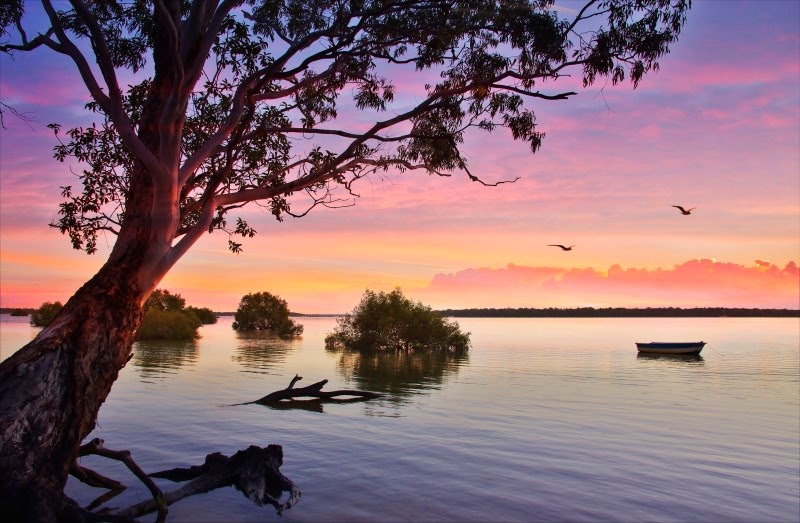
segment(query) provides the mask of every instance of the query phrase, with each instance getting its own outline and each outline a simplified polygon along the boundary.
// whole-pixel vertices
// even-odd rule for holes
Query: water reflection
[[[639,352],[637,355],[637,360],[661,360],[698,365],[704,365],[704,358],[699,354],[669,354],[647,353],[643,353]]]
[[[457,373],[460,366],[468,363],[468,354],[424,353],[407,353],[401,352],[364,354],[346,351],[339,351],[339,359],[337,363],[337,370],[346,379],[353,382],[360,389],[386,394],[390,401],[402,404],[403,398],[430,389],[438,389],[448,379]]]
[[[198,344],[197,340],[183,341],[149,340],[136,342],[133,347],[133,365],[143,379],[156,378],[163,378],[168,375],[176,374],[179,367],[186,365],[194,366],[198,358]]]
[[[324,413],[324,405],[338,405],[343,404],[368,402],[372,398],[354,397],[344,399],[332,398],[320,398],[298,399],[285,400],[267,405],[270,409],[277,410],[302,410],[319,413]]]
[[[246,368],[242,372],[268,373],[273,369],[282,367],[288,353],[301,343],[296,339],[283,339],[268,331],[235,331],[236,345],[236,353],[231,359]]]

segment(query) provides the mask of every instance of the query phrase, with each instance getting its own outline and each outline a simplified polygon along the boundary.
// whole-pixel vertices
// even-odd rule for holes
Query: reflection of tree
[[[295,339],[287,339],[281,338],[270,331],[258,330],[251,331],[236,331],[236,353],[232,359],[246,368],[247,372],[265,373],[283,364],[289,351],[296,347],[299,341]]]
[[[403,397],[429,389],[439,388],[447,379],[458,371],[459,367],[468,362],[468,353],[457,354],[437,352],[390,352],[360,353],[348,351],[339,351],[339,360],[336,367],[343,377],[356,383],[358,388],[387,394],[394,400],[399,401]]]
[[[149,340],[147,341],[139,341],[134,344],[134,356],[132,360],[133,364],[138,370],[142,378],[163,377],[167,374],[175,374],[178,368],[186,364],[194,365],[198,357],[198,345],[196,340],[181,341],[165,340]]]

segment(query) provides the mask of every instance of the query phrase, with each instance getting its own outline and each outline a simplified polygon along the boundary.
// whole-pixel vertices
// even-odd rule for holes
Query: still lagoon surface
[[[145,472],[201,464],[206,454],[217,450],[229,455],[252,444],[279,443],[285,451],[282,472],[302,489],[301,501],[279,518],[271,507],[258,507],[230,487],[190,498],[171,506],[167,521],[321,521],[386,522],[465,521],[800,522],[800,321],[796,318],[738,318],[458,319],[462,329],[471,332],[473,347],[465,358],[396,357],[366,358],[325,351],[323,338],[336,326],[335,318],[302,318],[304,337],[287,343],[264,335],[240,334],[231,329],[231,317],[223,317],[218,324],[201,327],[201,339],[188,343],[139,343],[102,409],[95,433],[111,449],[129,449]],[[297,387],[328,378],[325,389],[358,388],[386,393],[382,398],[359,403],[318,405],[307,409],[275,409],[257,405],[232,406],[286,387],[295,374],[305,377]],[[131,486],[108,504],[119,508],[150,497],[124,467],[90,455],[81,463]],[[707,341],[700,358],[638,357],[635,341]],[[1,315],[0,360],[6,357],[37,333],[25,319]],[[102,493],[70,479],[67,492],[84,506]],[[159,479],[160,487],[168,491],[176,485]]]

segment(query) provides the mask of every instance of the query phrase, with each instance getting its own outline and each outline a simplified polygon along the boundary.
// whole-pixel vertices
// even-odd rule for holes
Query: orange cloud
[[[428,286],[417,293],[423,300],[439,308],[490,307],[534,307],[623,306],[636,307],[659,306],[695,307],[712,306],[782,308],[797,309],[800,305],[800,271],[794,261],[782,268],[759,259],[752,267],[706,259],[688,261],[669,269],[649,269],[625,268],[615,264],[606,271],[590,268],[529,267],[510,264],[503,268],[488,268],[468,269],[452,274],[437,274]]]

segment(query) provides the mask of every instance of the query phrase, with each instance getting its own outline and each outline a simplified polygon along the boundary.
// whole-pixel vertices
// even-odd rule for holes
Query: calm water
[[[473,348],[465,359],[419,358],[362,359],[324,351],[323,337],[336,325],[332,318],[302,319],[306,331],[302,339],[285,343],[265,336],[238,336],[224,317],[219,324],[202,327],[200,341],[182,344],[140,343],[103,407],[95,433],[112,449],[128,449],[146,472],[201,463],[208,452],[233,453],[252,444],[280,443],[285,451],[283,470],[304,492],[300,502],[280,519],[270,507],[257,507],[231,488],[184,500],[171,507],[168,521],[513,521],[800,522],[800,322],[796,319],[460,319],[462,329],[472,332]],[[304,377],[298,387],[328,378],[325,390],[359,387],[388,393],[380,400],[310,409],[277,410],[258,405],[230,406],[285,387],[296,373]],[[709,342],[699,359],[637,358],[634,341],[701,339]],[[132,486],[109,504],[119,508],[150,496],[124,468],[90,456],[81,463]],[[36,333],[25,320],[2,315],[1,360]],[[84,505],[103,492],[69,481],[68,493]]]

